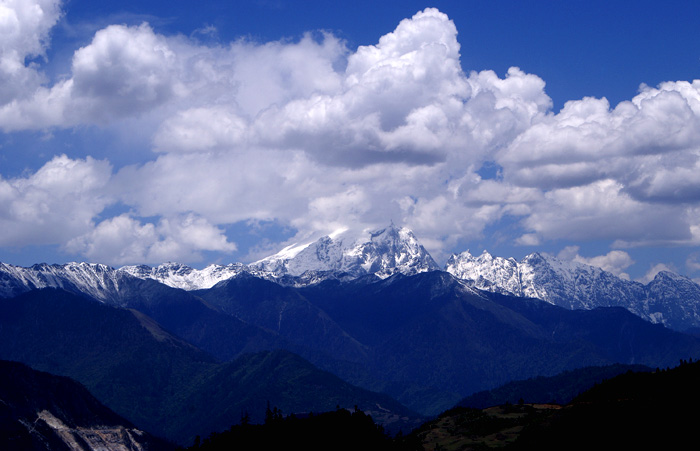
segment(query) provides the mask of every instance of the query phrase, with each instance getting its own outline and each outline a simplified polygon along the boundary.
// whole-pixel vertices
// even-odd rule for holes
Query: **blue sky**
[[[700,14],[698,2],[524,2],[520,1],[354,2],[287,1],[203,2],[2,0],[0,4],[0,219],[0,261],[16,264],[86,260],[116,265],[174,260],[195,265],[255,260],[295,241],[314,239],[344,226],[359,230],[393,222],[410,227],[438,260],[467,249],[520,258],[533,251],[544,251],[642,280],[665,268],[700,278],[700,80],[700,34],[694,21]]]

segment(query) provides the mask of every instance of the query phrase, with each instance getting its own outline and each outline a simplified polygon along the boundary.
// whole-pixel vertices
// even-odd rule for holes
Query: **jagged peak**
[[[278,253],[255,262],[249,266],[271,273],[273,277],[292,276],[300,276],[308,271],[323,272],[342,272],[358,277],[368,273],[376,274],[380,277],[387,277],[395,272],[410,273],[440,269],[409,228],[396,226],[393,221],[389,226],[377,229],[365,229],[358,236],[348,229],[344,228],[309,243],[288,246]]]
[[[676,281],[687,281],[692,283],[696,283],[692,279],[674,272],[666,270],[662,270],[657,273],[654,277],[650,283],[657,281],[667,280]]]

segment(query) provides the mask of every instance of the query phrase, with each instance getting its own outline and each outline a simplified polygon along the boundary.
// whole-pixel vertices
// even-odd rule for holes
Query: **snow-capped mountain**
[[[155,267],[143,265],[122,267],[118,270],[143,279],[152,279],[172,287],[188,290],[207,289],[224,280],[246,273],[286,285],[305,286],[330,278],[352,279],[372,273],[383,279],[395,273],[410,275],[440,268],[409,229],[396,227],[392,224],[386,228],[366,233],[358,239],[353,239],[345,229],[308,243],[290,245],[276,254],[247,265],[236,263],[225,265],[210,265],[201,270],[177,263],[165,263]]]
[[[289,286],[306,286],[328,279],[350,280],[367,275],[385,278],[397,273],[412,275],[440,268],[410,230],[391,225],[386,228],[365,233],[358,238],[347,231],[340,231],[311,242],[289,246],[278,253],[251,264],[210,265],[201,270],[176,263],[167,263],[154,267],[142,265],[115,269],[106,265],[91,263],[70,263],[62,265],[39,264],[26,268],[0,263],[0,297],[12,297],[33,289],[51,287],[86,294],[101,301],[121,305],[124,289],[138,279],[151,279],[171,287],[187,290],[208,289],[220,282],[245,273]],[[576,262],[564,261],[547,254],[533,253],[518,261],[512,258],[495,257],[486,252],[476,257],[468,251],[450,256],[445,268],[447,272],[478,289],[523,297],[537,298],[569,309],[593,309],[599,307],[622,307],[647,320],[681,330],[693,327],[700,328],[700,285],[685,277],[668,272],[660,272],[648,285],[622,279],[600,268]]]
[[[512,295],[537,298],[570,309],[589,309],[616,306],[623,307],[650,321],[678,329],[700,326],[700,286],[688,278],[668,272],[661,272],[647,285],[622,279],[600,268],[577,262],[563,261],[547,254],[534,253],[527,256],[520,261],[491,256],[487,251],[476,257],[468,251],[451,256],[446,265],[446,271],[461,279],[470,280],[474,287],[484,290]]]
[[[151,267],[146,265],[126,266],[119,268],[119,270],[142,279],[152,279],[172,287],[187,290],[191,290],[211,288],[219,282],[235,276],[243,272],[247,271],[247,266],[241,263],[236,263],[225,265],[212,264],[200,270],[178,263],[168,262],[155,267]]]
[[[516,260],[512,258],[507,259],[500,257],[494,257],[486,251],[477,257],[472,256],[468,250],[460,254],[454,254],[447,260],[445,270],[460,279],[470,280],[475,288],[489,291],[522,296],[522,285],[520,281],[520,273],[519,266]]]
[[[409,229],[391,225],[385,229],[369,232],[356,241],[342,233],[334,234],[306,244],[288,247],[276,254],[249,265],[238,263],[223,265],[212,264],[200,270],[183,264],[168,262],[155,267],[145,265],[127,266],[117,269],[102,264],[88,263],[71,263],[60,265],[37,264],[28,268],[0,263],[0,297],[11,297],[33,289],[44,288],[62,288],[72,292],[83,293],[102,301],[116,301],[124,278],[151,279],[172,287],[187,290],[207,289],[224,280],[246,273],[287,285],[304,286],[335,277],[350,279],[369,274],[384,278],[396,273],[411,275],[431,270],[439,270],[438,266]]]
[[[103,264],[70,262],[66,264],[60,265],[37,264],[27,268],[8,264],[0,263],[0,297],[11,297],[34,289],[47,288],[61,288],[76,293],[83,293],[102,301],[106,301],[114,298],[120,287],[126,274],[118,271],[113,268]]]
[[[276,278],[287,276],[299,277],[305,274],[327,272],[342,274],[354,278],[369,274],[373,274],[381,278],[385,278],[396,273],[408,275],[439,269],[439,267],[410,230],[406,228],[399,228],[392,224],[386,228],[369,232],[360,238],[354,240],[341,232],[323,237],[316,241],[299,245],[289,246],[278,253],[249,265],[252,268]]]

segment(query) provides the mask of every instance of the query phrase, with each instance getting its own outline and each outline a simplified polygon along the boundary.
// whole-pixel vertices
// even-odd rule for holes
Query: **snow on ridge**
[[[178,288],[190,291],[193,290],[210,288],[222,281],[235,276],[246,270],[245,264],[235,263],[224,265],[212,264],[200,270],[195,269],[189,266],[173,262],[167,262],[155,267],[145,265],[125,266],[118,269],[121,271],[142,279],[152,279],[171,287]]]
[[[249,265],[234,263],[226,265],[212,264],[202,269],[197,269],[174,262],[167,262],[154,267],[146,265],[129,265],[116,269],[102,264],[79,262],[72,262],[61,265],[40,264],[27,268],[0,263],[0,296],[10,297],[32,289],[50,287],[61,288],[84,293],[103,301],[117,298],[123,277],[135,277],[141,279],[151,279],[172,287],[188,290],[206,289],[244,272],[260,277],[294,285],[304,285],[316,283],[329,277],[354,278],[369,274],[374,274],[383,279],[395,273],[414,274],[439,268],[432,258],[408,228],[398,228],[392,224],[384,229],[365,231],[359,239],[345,227],[310,243],[289,246],[276,254]]]
[[[340,229],[309,244],[298,246],[293,245],[276,254],[253,263],[250,267],[263,271],[275,278],[286,276],[300,276],[308,271],[345,273],[357,277],[367,274],[374,274],[383,279],[397,272],[408,274],[440,269],[408,228],[398,228],[392,224],[388,227],[377,230],[365,230],[359,238],[353,240],[346,229]]]
[[[98,263],[72,262],[61,265],[37,264],[26,268],[0,262],[0,297],[12,297],[33,289],[52,287],[87,294],[103,302],[119,302],[121,288],[127,278],[151,279],[172,287],[187,290],[208,289],[220,282],[244,273],[292,286],[306,286],[331,278],[347,280],[371,274],[383,279],[397,273],[409,275],[440,269],[432,258],[409,229],[392,224],[382,229],[365,230],[360,237],[343,228],[310,243],[289,246],[276,254],[250,264],[234,263],[225,265],[213,264],[199,270],[173,261],[153,267],[144,265],[126,266],[117,269]],[[545,253],[533,253],[520,260],[494,256],[485,251],[476,257],[467,250],[448,259],[444,270],[474,289],[539,299],[570,309],[589,309],[600,307],[621,306],[643,318],[681,330],[690,327],[700,327],[700,285],[688,278],[671,272],[661,272],[647,284],[622,279],[609,272],[581,262],[566,261]]]
[[[27,268],[4,263],[0,263],[0,271],[3,275],[0,285],[0,296],[11,297],[33,289],[50,288],[58,288],[85,293],[103,302],[119,291],[120,277],[112,267],[103,264],[82,262],[71,262],[62,265],[36,264]]]
[[[566,261],[545,253],[532,253],[519,261],[492,256],[486,252],[476,258],[468,251],[451,255],[444,270],[468,282],[478,289],[524,297],[537,298],[568,309],[592,309],[598,307],[622,307],[647,320],[681,330],[691,327],[700,327],[700,286],[688,278],[674,273],[661,273],[646,285],[621,278],[598,267],[575,261]]]

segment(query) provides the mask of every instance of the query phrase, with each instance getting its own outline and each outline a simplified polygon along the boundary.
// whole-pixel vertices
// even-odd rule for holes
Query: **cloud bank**
[[[61,17],[59,1],[5,1],[0,9],[0,129],[7,134],[31,130],[76,129],[87,126],[124,133],[126,122],[152,138],[152,147],[143,160],[115,169],[109,161],[56,156],[33,174],[11,179],[0,178],[1,221],[5,232],[0,245],[59,244],[68,252],[115,264],[171,260],[196,261],[204,251],[235,252],[235,240],[225,235],[227,225],[250,220],[276,221],[298,230],[297,239],[328,233],[340,227],[363,228],[394,222],[411,227],[439,260],[456,242],[481,238],[485,228],[507,218],[517,223],[511,242],[531,245],[553,240],[610,240],[617,247],[700,243],[700,84],[700,80],[667,82],[655,87],[642,86],[636,97],[612,107],[604,97],[568,101],[561,111],[554,112],[542,79],[512,66],[502,77],[492,71],[468,72],[463,69],[455,23],[432,7],[402,21],[375,44],[349,49],[341,39],[329,33],[310,33],[297,40],[261,43],[243,39],[220,45],[206,45],[186,37],[161,35],[146,23],[136,26],[112,25],[96,32],[88,45],[75,50],[68,75],[49,81],[34,58],[44,57],[52,28]],[[620,273],[631,264],[626,253],[610,253],[597,264]],[[496,177],[479,176],[484,165],[498,168]],[[116,204],[127,210],[105,218],[105,210]]]

